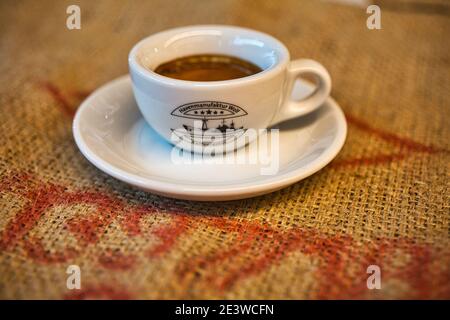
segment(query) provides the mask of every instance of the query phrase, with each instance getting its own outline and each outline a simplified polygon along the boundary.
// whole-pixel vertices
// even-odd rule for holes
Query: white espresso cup
[[[231,151],[241,147],[255,139],[255,135],[247,132],[257,132],[279,122],[305,115],[319,108],[329,96],[331,88],[331,80],[328,72],[322,65],[315,61],[307,59],[290,60],[290,54],[286,47],[274,37],[258,31],[240,27],[217,25],[199,25],[172,29],[149,36],[135,45],[129,55],[129,65],[134,95],[139,108],[145,119],[154,130],[167,141],[185,150],[204,153],[206,149],[213,152]],[[260,67],[262,71],[252,75],[235,79],[219,81],[195,81],[179,80],[161,75],[153,71],[161,64],[182,57],[203,54],[218,54],[232,56],[246,60]],[[296,79],[305,74],[313,75],[317,80],[317,89],[309,96],[300,100],[292,100],[291,93]]]

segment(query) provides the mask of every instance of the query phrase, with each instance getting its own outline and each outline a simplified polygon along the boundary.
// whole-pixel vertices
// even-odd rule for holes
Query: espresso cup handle
[[[288,68],[284,97],[284,101],[274,118],[272,124],[277,123],[304,115],[309,113],[315,110],[323,104],[329,96],[331,89],[331,79],[327,70],[319,63],[313,60],[307,59],[299,59],[291,62]],[[298,100],[294,100],[291,98],[292,92],[295,82],[300,76],[305,74],[309,74],[315,76],[318,84],[314,92],[305,98]]]

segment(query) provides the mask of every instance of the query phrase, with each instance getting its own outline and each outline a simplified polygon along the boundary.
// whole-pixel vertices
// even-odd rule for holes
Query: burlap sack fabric
[[[383,30],[367,30],[365,9],[315,1],[168,1],[137,2],[95,1],[76,2],[81,8],[82,30],[66,29],[66,8],[72,1],[1,1],[0,9],[0,298],[163,298],[276,298],[294,299],[307,298],[450,298],[449,203],[449,83],[450,54],[448,36],[450,31],[449,4],[444,1],[403,2],[400,6],[389,1],[381,2]],[[136,190],[100,172],[81,155],[72,139],[71,122],[74,111],[85,96],[98,86],[127,72],[127,53],[134,43],[152,33],[172,27],[200,23],[231,24],[254,28],[275,35],[287,45],[293,58],[306,57],[318,60],[328,68],[333,79],[333,96],[343,108],[349,124],[348,140],[339,156],[319,173],[284,190],[249,200],[220,203],[205,203],[173,200]],[[368,265],[379,265],[382,273],[382,290],[367,290]],[[66,268],[77,264],[81,270],[81,290],[68,290]]]

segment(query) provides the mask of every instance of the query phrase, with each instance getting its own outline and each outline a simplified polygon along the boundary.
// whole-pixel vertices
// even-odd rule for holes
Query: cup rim
[[[149,80],[157,81],[168,86],[187,87],[208,87],[229,86],[249,84],[256,82],[264,78],[271,78],[286,68],[290,58],[289,51],[283,43],[274,37],[266,33],[258,31],[253,29],[228,25],[217,25],[194,25],[168,29],[148,36],[136,43],[129,52],[128,59],[130,69],[145,78]],[[183,32],[191,30],[204,30],[206,29],[216,29],[240,32],[252,33],[268,40],[275,44],[281,53],[279,59],[274,65],[255,74],[240,78],[227,80],[213,81],[196,81],[175,79],[158,74],[153,71],[146,68],[138,61],[137,54],[142,45],[152,38],[166,34],[172,34],[175,32]]]

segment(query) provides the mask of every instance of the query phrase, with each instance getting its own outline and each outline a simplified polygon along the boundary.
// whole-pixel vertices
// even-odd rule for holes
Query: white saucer
[[[346,138],[347,126],[344,115],[337,103],[331,98],[319,109],[314,113],[280,125],[279,164],[279,171],[273,175],[261,175],[261,168],[267,166],[260,163],[232,164],[212,164],[174,163],[171,158],[172,146],[156,134],[144,120],[137,107],[133,95],[129,76],[123,76],[106,84],[91,94],[81,105],[77,111],[73,124],[73,132],[76,143],[85,157],[98,168],[111,176],[142,189],[157,194],[180,199],[208,201],[229,200],[246,198],[264,194],[280,189],[307,177],[321,169],[335,157],[342,147]],[[313,90],[308,83],[296,83],[293,96],[298,98],[306,95]],[[237,151],[237,154],[248,156],[249,150],[257,150],[248,146]]]

